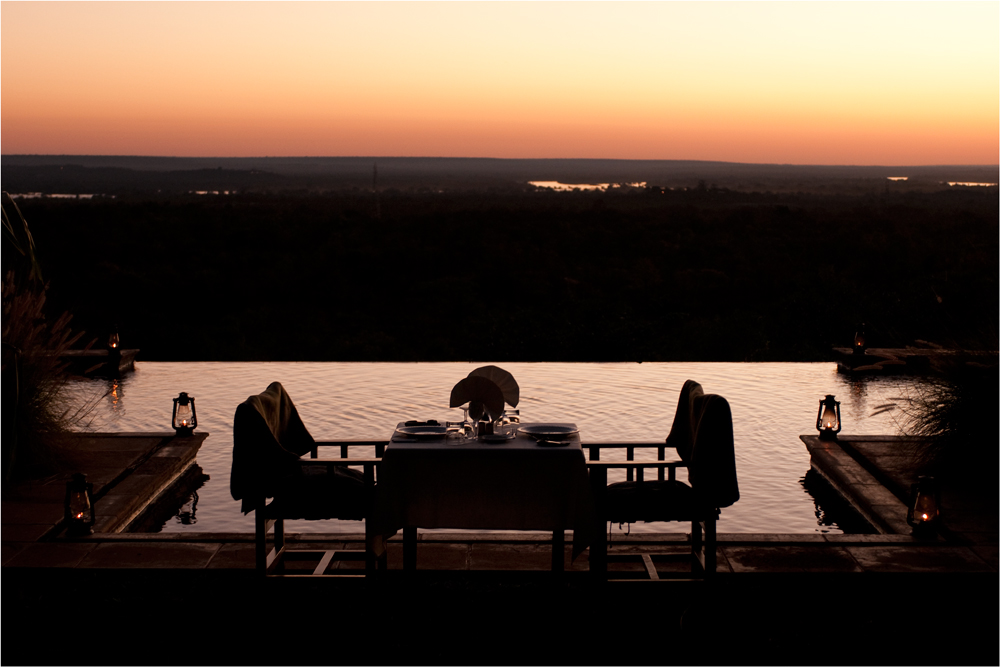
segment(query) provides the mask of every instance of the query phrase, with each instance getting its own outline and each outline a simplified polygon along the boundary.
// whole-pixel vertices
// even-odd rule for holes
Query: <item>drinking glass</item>
[[[464,437],[468,439],[474,439],[477,437],[476,428],[477,425],[475,420],[470,421],[469,416],[469,406],[467,405],[461,408],[463,411],[463,427]]]
[[[498,436],[505,435],[507,431],[506,427],[507,421],[506,421],[504,412],[501,412],[492,423],[493,423],[493,433]]]
[[[466,430],[468,427],[468,421],[446,421],[446,428],[447,434],[445,444],[452,445],[464,445],[467,441],[467,435]]]

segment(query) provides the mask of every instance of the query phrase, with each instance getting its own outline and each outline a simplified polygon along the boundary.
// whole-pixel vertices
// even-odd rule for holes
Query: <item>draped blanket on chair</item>
[[[259,502],[272,496],[275,500],[268,508],[268,513],[284,518],[323,519],[335,517],[345,519],[362,519],[370,500],[364,492],[361,472],[339,466],[306,465],[300,457],[315,448],[315,442],[303,423],[289,396],[280,383],[274,382],[261,394],[251,396],[237,407],[234,423],[234,443],[230,487],[232,498],[242,501],[241,510],[245,514],[256,509]]]

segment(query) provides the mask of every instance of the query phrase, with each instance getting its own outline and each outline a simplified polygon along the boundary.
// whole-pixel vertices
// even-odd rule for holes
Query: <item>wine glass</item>
[[[470,422],[469,417],[469,404],[467,404],[461,408],[463,411],[463,427],[464,437],[469,438],[476,438],[475,427],[475,422]]]

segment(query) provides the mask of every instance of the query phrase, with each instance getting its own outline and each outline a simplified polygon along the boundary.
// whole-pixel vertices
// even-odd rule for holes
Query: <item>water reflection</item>
[[[173,526],[193,526],[198,523],[197,514],[200,497],[199,492],[210,479],[199,464],[195,463],[183,474],[128,526],[127,533],[150,533],[161,532]]]
[[[112,378],[108,384],[108,389],[106,395],[110,405],[111,412],[116,416],[120,416],[125,414],[125,407],[122,401],[124,390],[118,378]]]
[[[815,499],[800,481],[810,467],[809,454],[798,436],[815,432],[818,399],[833,393],[842,399],[843,434],[891,435],[899,432],[891,414],[873,415],[875,406],[916,390],[920,378],[893,377],[851,378],[838,373],[834,363],[594,363],[499,363],[517,378],[522,393],[519,407],[523,422],[576,422],[586,440],[629,442],[663,441],[669,430],[680,388],[686,379],[698,380],[708,392],[724,395],[732,405],[741,500],[722,514],[719,531],[802,533],[836,529],[817,522]],[[96,431],[161,431],[170,421],[171,396],[180,385],[198,397],[199,431],[211,433],[198,453],[198,462],[212,480],[198,489],[197,524],[184,524],[176,515],[195,488],[186,488],[152,530],[174,532],[252,532],[253,514],[243,515],[228,491],[232,457],[232,422],[236,405],[277,379],[287,388],[312,435],[319,440],[372,440],[387,437],[398,420],[461,419],[461,411],[447,408],[450,389],[471,370],[491,360],[471,362],[411,363],[360,363],[142,362],[118,381],[81,379],[77,388],[82,398],[97,385],[101,398],[109,387],[116,387],[118,411],[109,410],[115,399],[101,400],[92,427]],[[295,522],[294,532],[357,532],[356,522]],[[634,524],[631,532],[660,532],[671,524]],[[129,394],[127,415],[123,416],[123,390]],[[364,456],[375,453],[352,450],[351,455]],[[656,458],[653,449],[641,455]]]
[[[813,499],[815,504],[815,514],[817,525],[817,531],[821,533],[851,533],[872,534],[877,532],[840,493],[836,491],[824,477],[814,469],[810,468],[806,475],[798,481]]]
[[[176,521],[183,525],[192,525],[197,523],[196,515],[196,511],[199,498],[197,491],[191,493],[187,500],[182,504],[175,517]]]

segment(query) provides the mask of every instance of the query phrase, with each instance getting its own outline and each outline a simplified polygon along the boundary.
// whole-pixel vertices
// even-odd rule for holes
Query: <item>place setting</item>
[[[392,438],[392,442],[416,442],[424,440],[432,440],[446,437],[449,433],[448,426],[435,420],[429,420],[425,422],[413,421],[408,421],[397,428]]]
[[[522,424],[518,406],[520,395],[519,384],[508,371],[493,365],[476,368],[453,386],[449,399],[449,407],[462,409],[462,420],[446,421],[431,420],[423,421],[407,421],[396,428],[392,438],[392,443],[421,443],[438,442],[450,446],[460,446],[476,443],[501,446],[520,437],[529,439],[540,447],[565,447],[573,442],[573,437],[580,433],[575,424],[555,423]]]
[[[539,446],[548,447],[560,447],[568,445],[571,442],[570,437],[579,433],[579,429],[574,426],[569,426],[557,424],[532,424],[519,427],[518,432],[522,433],[529,437],[533,438]]]
[[[451,392],[449,404],[451,408],[462,408],[464,415],[462,423],[466,441],[477,441],[487,444],[503,444],[517,437],[520,415],[516,407],[519,401],[519,387],[515,379],[508,371],[492,365],[478,368],[470,372],[468,376],[456,383]]]

